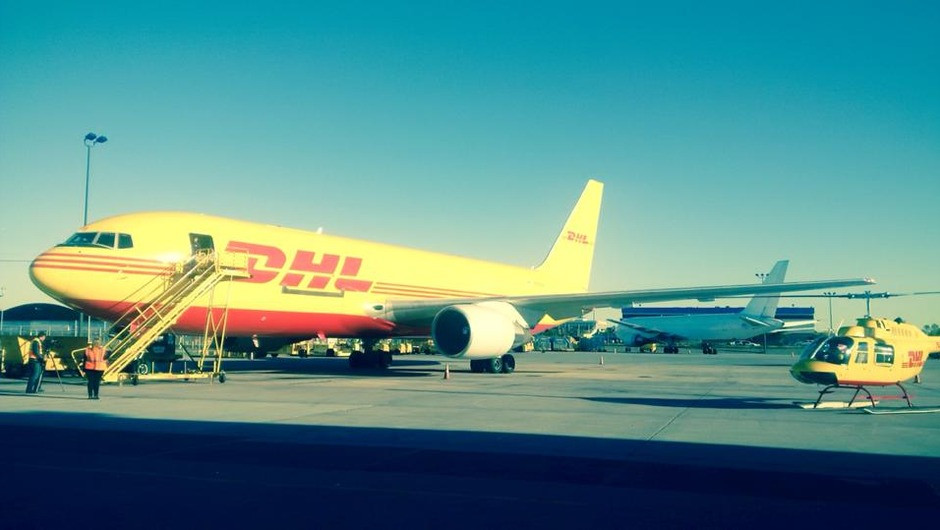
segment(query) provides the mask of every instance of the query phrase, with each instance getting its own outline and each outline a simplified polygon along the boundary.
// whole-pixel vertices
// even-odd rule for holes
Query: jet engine
[[[463,304],[446,307],[435,316],[431,328],[432,337],[439,351],[447,356],[474,359],[494,358],[502,355],[531,338],[529,327],[514,306],[505,302],[482,302],[475,304]]]

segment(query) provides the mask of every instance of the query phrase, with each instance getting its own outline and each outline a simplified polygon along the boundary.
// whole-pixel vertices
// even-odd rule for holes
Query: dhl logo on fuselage
[[[328,288],[332,279],[334,289],[341,291],[368,292],[373,285],[372,281],[357,279],[362,263],[362,258],[328,253],[319,253],[307,250],[296,250],[288,268],[284,270],[287,260],[287,254],[279,248],[268,245],[238,241],[230,241],[225,250],[231,252],[243,252],[248,254],[247,266],[250,277],[237,280],[243,282],[265,284],[280,278],[280,286],[287,288],[297,288],[313,290],[324,290]],[[333,279],[337,272],[340,277]]]

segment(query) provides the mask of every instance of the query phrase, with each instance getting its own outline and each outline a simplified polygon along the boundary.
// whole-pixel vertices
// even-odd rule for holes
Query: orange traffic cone
[[[449,364],[445,364],[443,379],[447,380],[451,378],[450,377]]]

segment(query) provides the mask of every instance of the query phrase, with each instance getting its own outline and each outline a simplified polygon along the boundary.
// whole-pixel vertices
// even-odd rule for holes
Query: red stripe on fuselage
[[[231,336],[245,336],[253,334],[264,336],[283,336],[298,337],[322,335],[337,338],[346,337],[393,336],[401,334],[416,334],[414,329],[404,330],[387,320],[358,315],[230,308],[227,315],[226,333]],[[83,300],[78,305],[87,312],[105,320],[114,320],[127,312],[132,307],[129,303],[98,300]],[[206,307],[191,307],[184,312],[173,327],[176,331],[186,333],[202,333],[205,328],[208,311]],[[223,308],[214,308],[213,316],[218,323],[224,313]]]
[[[48,265],[34,262],[31,266],[33,268],[40,268],[64,270],[83,271],[97,272],[134,274],[154,276],[164,273],[169,274],[168,269],[162,269],[154,270],[150,269],[146,270],[140,269],[118,268],[106,268],[83,266],[61,265]]]
[[[97,255],[77,253],[46,252],[37,259],[50,258],[67,258],[90,259],[95,259],[122,262],[136,262],[163,265],[166,263],[155,259],[151,259],[127,257],[119,257],[104,255]]]
[[[403,291],[375,288],[372,291],[373,294],[378,294],[395,295],[412,298],[437,299],[448,298],[444,296],[424,294],[412,291]]]
[[[440,295],[442,297],[493,297],[502,296],[497,294],[477,292],[447,289],[436,287],[400,284],[381,282],[376,282],[375,289],[382,289]]]

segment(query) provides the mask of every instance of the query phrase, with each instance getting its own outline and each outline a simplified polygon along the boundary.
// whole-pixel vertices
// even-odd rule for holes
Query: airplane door
[[[210,252],[214,250],[213,236],[202,234],[189,233],[190,238],[192,254],[196,254],[202,252]]]

